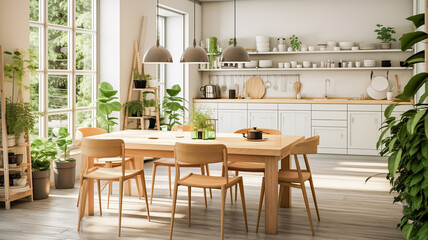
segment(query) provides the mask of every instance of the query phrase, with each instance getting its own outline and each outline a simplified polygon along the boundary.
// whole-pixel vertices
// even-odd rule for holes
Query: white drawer
[[[349,105],[348,106],[348,111],[357,111],[374,112],[378,112],[382,111],[382,107],[381,105],[377,105],[359,104],[351,104]]]
[[[329,120],[312,120],[312,126],[317,127],[347,127],[347,121]]]
[[[278,104],[278,109],[281,110],[311,110],[311,104]]]
[[[320,140],[319,147],[322,148],[340,148],[347,149],[347,129],[345,128],[331,127],[314,127],[313,125],[312,130],[312,136],[320,136]]]
[[[346,111],[347,109],[347,105],[345,104],[312,104],[312,110],[321,110],[342,111]]]
[[[227,110],[247,110],[247,104],[245,103],[218,103],[218,109]]]
[[[315,120],[347,120],[347,112],[337,111],[312,111],[312,119]]]
[[[205,109],[216,110],[217,108],[217,103],[194,103],[193,106],[196,109],[204,108]]]
[[[318,153],[321,154],[347,154],[347,149],[339,148],[328,148],[318,147]]]
[[[252,103],[248,104],[248,110],[277,110],[278,106],[277,104],[269,104],[255,103]]]
[[[404,112],[413,108],[413,105],[407,104],[403,104],[401,105],[397,105],[394,110],[394,112]],[[382,105],[382,112],[386,111],[385,110],[389,105]]]

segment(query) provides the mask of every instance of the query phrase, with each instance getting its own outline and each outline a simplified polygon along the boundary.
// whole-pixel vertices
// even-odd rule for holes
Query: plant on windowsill
[[[428,121],[428,105],[425,101],[428,95],[427,86],[423,90],[424,84],[428,83],[428,72],[423,72],[417,74],[410,79],[406,85],[403,92],[396,97],[400,101],[410,101],[413,105],[413,109],[406,111],[397,118],[392,115],[392,113],[397,104],[393,104],[387,107],[384,114],[386,118],[381,127],[382,131],[377,146],[379,149],[383,143],[384,147],[380,153],[383,156],[388,156],[388,168],[389,172],[386,177],[392,186],[390,191],[397,194],[394,198],[394,203],[399,202],[403,204],[403,215],[401,222],[398,226],[401,230],[405,239],[418,240],[426,239],[428,235]],[[421,31],[417,31],[404,34],[400,39],[402,52],[410,49],[416,44],[428,38],[428,33]],[[420,63],[426,63],[425,55],[425,51],[421,51],[408,58],[405,62],[410,66]],[[406,19],[413,22],[416,28],[424,25],[425,14],[419,14]],[[415,95],[420,90],[424,93],[416,103]]]
[[[213,125],[211,118],[212,112],[208,109],[194,109],[194,107],[191,111],[190,116],[190,123],[193,127],[194,128],[191,134],[192,139],[215,139],[215,121]],[[214,131],[214,135],[210,138],[210,134],[206,133]],[[205,137],[203,136],[206,135]]]
[[[55,144],[51,138],[48,139],[44,138],[39,138],[32,141],[31,146],[31,160],[32,168],[33,192],[33,196],[35,200],[44,199],[49,196],[50,184],[50,168],[51,162],[55,159],[58,152]]]
[[[373,31],[376,33],[377,33],[377,39],[381,40],[381,49],[390,49],[391,47],[391,42],[396,42],[396,39],[392,37],[392,33],[393,34],[397,33],[393,27],[386,27],[380,24],[375,25],[378,27],[378,28]]]
[[[102,82],[99,84],[98,93],[97,105],[98,111],[97,120],[99,127],[104,129],[110,132],[114,129],[111,128],[119,123],[117,123],[118,118],[110,116],[112,113],[120,111],[122,107],[119,101],[113,101],[119,98],[114,96],[119,92],[113,89],[112,85],[107,82]]]
[[[55,138],[55,143],[59,152],[59,157],[55,159],[55,170],[54,172],[55,188],[60,189],[65,189],[74,188],[75,178],[75,173],[76,159],[70,157],[70,150],[69,146],[72,144],[72,140],[70,139],[70,135],[67,128],[62,127],[60,128],[55,128],[53,131]]]
[[[143,114],[143,102],[138,100],[134,100],[127,102],[124,106],[126,107],[128,115],[128,117],[141,117]]]
[[[292,50],[293,51],[297,51],[299,50],[302,43],[297,36],[293,35],[290,38],[290,42]]]
[[[180,118],[184,115],[185,111],[189,110],[183,105],[187,102],[187,100],[181,97],[176,96],[181,92],[181,88],[178,84],[174,84],[170,89],[166,89],[166,93],[168,94],[164,97],[162,105],[163,114],[165,118],[165,121],[168,121],[163,125],[166,125],[168,131],[172,131],[171,130],[174,125],[182,125]]]

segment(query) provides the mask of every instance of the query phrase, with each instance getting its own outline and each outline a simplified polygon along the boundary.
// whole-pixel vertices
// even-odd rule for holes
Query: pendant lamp
[[[248,62],[250,61],[248,53],[244,48],[238,45],[237,46],[236,37],[236,0],[234,0],[234,35],[233,44],[227,47],[223,52],[221,56],[221,62],[229,63]]]
[[[159,6],[159,0],[157,0],[157,4],[156,6],[157,10],[156,19],[156,36],[157,40],[156,41],[156,45],[147,50],[143,58],[143,62],[147,64],[157,64],[168,63],[172,63],[173,61],[172,57],[169,51],[165,47],[161,46],[160,45],[158,34],[158,26]]]
[[[195,19],[196,12],[195,9],[195,0],[194,1],[194,33],[193,46],[189,46],[182,54],[180,62],[183,63],[196,64],[209,62],[208,56],[204,49],[196,45],[195,30],[195,24],[196,26]]]

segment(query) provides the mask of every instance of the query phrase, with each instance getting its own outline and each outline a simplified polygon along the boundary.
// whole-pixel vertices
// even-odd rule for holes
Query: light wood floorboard
[[[245,193],[249,228],[249,232],[245,233],[245,228],[240,199],[231,206],[228,194],[225,215],[225,239],[280,239],[303,240],[309,239],[322,240],[332,239],[351,240],[374,239],[403,239],[400,232],[395,228],[401,217],[401,205],[391,203],[393,198],[389,193],[389,185],[383,176],[375,177],[365,184],[365,178],[373,174],[387,171],[386,160],[377,158],[330,156],[310,156],[310,162],[320,211],[321,221],[317,223],[315,210],[309,188],[308,192],[312,215],[314,220],[315,236],[311,235],[302,195],[299,189],[293,189],[292,209],[281,208],[279,216],[279,235],[264,235],[264,210],[262,214],[260,232],[255,233],[261,178],[261,174],[241,174],[244,178]],[[78,183],[74,189],[60,190],[52,189],[49,199],[36,201],[32,203],[22,200],[12,203],[12,210],[0,209],[0,239],[103,239],[117,239],[118,213],[118,184],[114,185],[114,194],[111,199],[110,209],[106,209],[107,191],[103,191],[103,216],[99,216],[98,204],[95,204],[95,216],[84,217],[82,221],[81,232],[77,232],[78,210],[76,206]],[[172,201],[168,192],[167,167],[158,167],[153,202],[150,206],[151,222],[147,221],[144,201],[132,196],[125,196],[123,204],[122,235],[121,239],[169,239],[170,214]],[[187,188],[181,187],[178,196],[176,217],[173,239],[220,239],[220,192],[213,189],[213,199],[208,199],[208,209],[204,207],[203,193],[201,189],[192,189],[192,227],[187,227]],[[152,162],[145,162],[146,183],[150,194]],[[220,165],[212,165],[211,175],[220,175]],[[190,169],[183,169],[183,177],[185,172],[190,172]],[[194,169],[194,172],[199,173],[201,169]],[[135,182],[133,184],[135,193]]]

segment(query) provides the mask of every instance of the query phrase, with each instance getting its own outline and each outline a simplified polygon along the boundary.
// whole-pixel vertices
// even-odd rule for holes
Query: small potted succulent
[[[143,89],[147,87],[147,79],[146,81],[145,76],[144,74],[140,74],[138,71],[134,71],[134,87],[138,89]]]
[[[130,117],[141,117],[143,114],[143,102],[138,100],[133,100],[126,103],[125,106],[127,110],[129,118]]]
[[[42,138],[38,138],[31,143],[31,161],[32,167],[33,193],[33,197],[35,200],[44,199],[48,197],[50,192],[50,169],[51,161],[56,158],[57,153],[57,149],[55,143],[50,139]]]
[[[290,38],[290,40],[292,51],[299,51],[300,47],[302,43],[297,36],[293,35]]]
[[[76,159],[70,157],[70,151],[69,147],[72,143],[72,141],[69,137],[70,135],[67,128],[62,127],[60,128],[54,128],[53,132],[55,136],[55,143],[59,151],[59,158],[55,158],[55,170],[54,172],[55,188],[59,189],[63,189],[74,188],[75,178],[75,173]]]
[[[377,33],[377,39],[381,40],[381,44],[380,45],[381,49],[390,49],[391,47],[391,42],[396,42],[396,39],[391,36],[396,33],[395,29],[392,27],[386,27],[380,24],[375,25],[378,27],[378,28],[373,31]]]

